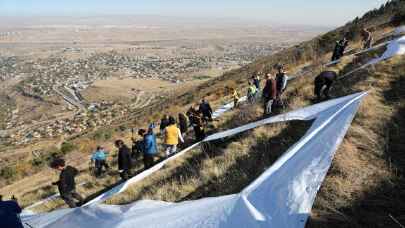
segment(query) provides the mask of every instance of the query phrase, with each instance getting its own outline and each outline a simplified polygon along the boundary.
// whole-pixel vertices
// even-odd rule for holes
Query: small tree
[[[7,180],[12,179],[14,176],[15,178],[16,172],[16,168],[12,166],[7,166],[3,168],[0,171],[0,176]]]
[[[70,142],[63,142],[61,146],[61,149],[60,150],[62,154],[66,154],[72,152],[75,148],[76,150],[76,146]]]

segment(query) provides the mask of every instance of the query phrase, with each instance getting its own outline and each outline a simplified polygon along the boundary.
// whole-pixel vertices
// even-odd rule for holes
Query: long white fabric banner
[[[34,227],[55,227],[59,228],[68,227],[135,227],[200,228],[221,227],[304,227],[309,215],[318,190],[329,169],[336,150],[342,141],[361,102],[366,93],[359,93],[318,104],[236,128],[210,136],[204,142],[231,136],[263,125],[294,120],[315,120],[306,134],[266,171],[259,178],[238,194],[179,203],[170,203],[154,201],[139,201],[132,204],[122,206],[104,205],[99,203],[126,189],[129,185],[137,182],[150,175],[171,160],[185,153],[199,144],[193,146],[162,163],[157,165],[109,192],[102,195],[82,208],[57,210],[50,213],[28,216],[23,216],[23,221]]]

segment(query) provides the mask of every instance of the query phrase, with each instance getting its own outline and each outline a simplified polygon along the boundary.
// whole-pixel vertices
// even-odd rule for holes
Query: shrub
[[[333,50],[336,41],[342,38],[337,32],[329,32],[320,38],[319,41],[318,46],[321,52],[327,52]]]
[[[16,168],[13,166],[9,166],[2,168],[0,171],[0,176],[7,180],[12,179],[14,176],[15,178],[16,172]]]
[[[123,125],[120,125],[118,129],[119,129],[119,131],[123,132],[127,130],[127,126]]]
[[[60,150],[62,154],[66,154],[72,152],[75,148],[76,150],[76,146],[70,142],[63,142],[61,146],[61,149]]]
[[[99,130],[95,133],[93,137],[95,140],[99,140],[103,141],[111,139],[113,134],[112,130],[108,129],[102,129],[100,130]]]
[[[360,38],[361,34],[362,27],[357,23],[355,23],[351,25],[348,30],[346,34],[346,37],[350,40],[358,40]]]
[[[32,166],[36,167],[40,167],[44,166],[45,162],[45,161],[44,157],[40,156],[42,157],[37,157],[32,160],[31,162]]]
[[[32,171],[32,166],[29,162],[21,161],[22,162],[18,162],[15,167],[15,172],[19,177],[23,177],[29,175]]]

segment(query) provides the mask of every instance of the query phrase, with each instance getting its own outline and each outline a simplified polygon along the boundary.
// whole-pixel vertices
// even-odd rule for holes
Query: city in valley
[[[5,152],[3,158],[11,159],[9,155],[16,148],[29,148],[30,144],[44,140],[54,140],[71,137],[82,132],[108,125],[130,113],[136,112],[173,92],[189,87],[221,75],[225,72],[248,64],[260,57],[266,56],[321,33],[326,28],[320,28],[297,26],[273,26],[254,22],[223,19],[192,19],[145,16],[103,17],[73,18],[61,17],[11,18],[4,17],[0,21],[0,149]],[[0,163],[5,162],[0,156]]]

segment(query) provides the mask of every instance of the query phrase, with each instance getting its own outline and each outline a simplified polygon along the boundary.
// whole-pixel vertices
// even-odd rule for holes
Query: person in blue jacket
[[[22,209],[21,208],[16,200],[10,200],[4,201],[0,198],[0,227],[5,228],[24,228],[19,217],[19,215],[22,211]]]
[[[91,158],[91,161],[95,163],[96,173],[96,177],[100,176],[102,172],[104,166],[107,171],[109,168],[109,167],[106,160],[107,158],[108,152],[106,152],[104,148],[102,146],[98,146],[96,150],[93,154]]]
[[[154,158],[157,154],[158,150],[157,149],[156,137],[154,133],[153,132],[153,125],[151,125],[147,132],[145,129],[141,129],[137,132],[142,138],[143,136],[143,158],[145,170],[148,169],[154,165]]]

